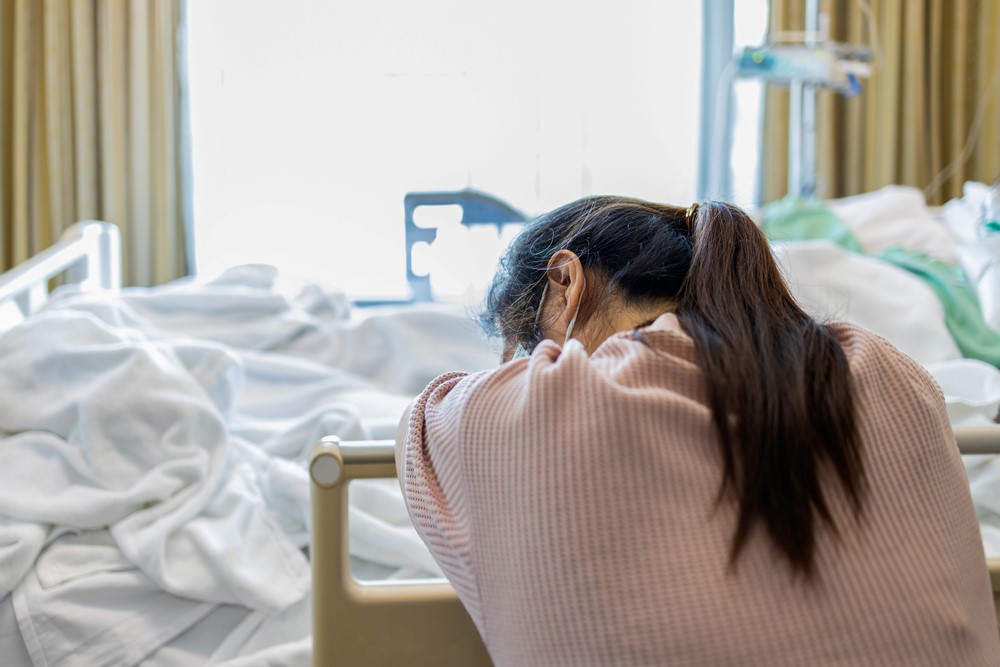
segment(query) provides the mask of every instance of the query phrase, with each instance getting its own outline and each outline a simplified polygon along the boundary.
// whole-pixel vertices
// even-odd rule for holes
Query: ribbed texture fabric
[[[834,325],[850,362],[870,490],[859,522],[835,480],[827,479],[824,487],[840,536],[824,528],[818,533],[816,578],[808,582],[794,575],[762,529],[753,534],[734,569],[726,568],[738,508],[732,503],[715,504],[721,478],[721,457],[693,344],[670,313],[641,332],[614,335],[591,356],[573,339],[563,348],[547,340],[529,358],[473,375],[454,373],[439,377],[424,391],[413,410],[403,456],[405,494],[414,522],[475,621],[497,665],[870,665],[943,666],[1000,664],[1000,644],[982,545],[966,478],[937,385],[922,368],[879,337],[851,325]]]

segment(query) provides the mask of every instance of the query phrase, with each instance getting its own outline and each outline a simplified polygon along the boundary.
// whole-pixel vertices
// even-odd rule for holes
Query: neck
[[[676,304],[670,300],[643,307],[632,307],[619,310],[611,319],[612,333],[631,330],[638,327],[649,325],[661,315],[667,312],[673,312],[676,308]]]
[[[675,310],[676,305],[673,301],[668,300],[642,306],[628,306],[611,309],[607,316],[597,318],[593,321],[593,325],[598,325],[597,330],[593,330],[588,326],[588,330],[585,335],[579,336],[589,353],[593,353],[600,345],[605,340],[616,333],[627,331],[650,324],[661,315]]]

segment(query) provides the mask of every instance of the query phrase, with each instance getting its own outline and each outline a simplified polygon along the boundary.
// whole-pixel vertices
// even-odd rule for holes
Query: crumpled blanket
[[[309,567],[304,551],[311,526],[306,458],[313,444],[329,433],[348,439],[392,438],[405,405],[437,374],[456,368],[476,370],[497,364],[497,357],[462,309],[448,306],[353,311],[342,293],[306,284],[290,292],[271,266],[240,266],[207,283],[180,281],[155,289],[130,288],[117,295],[61,288],[42,312],[26,320],[8,319],[0,330],[0,601],[10,592],[28,653],[41,664],[133,664],[144,656],[167,656],[184,645],[188,631],[203,619],[242,610],[248,616],[217,650],[212,664],[272,655],[299,662],[308,658]],[[350,530],[352,561],[360,574],[392,576],[440,576],[440,571],[412,527],[394,480],[366,480],[351,484]]]

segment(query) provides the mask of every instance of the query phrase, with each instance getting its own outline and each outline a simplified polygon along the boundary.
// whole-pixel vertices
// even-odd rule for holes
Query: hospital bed
[[[177,361],[212,376],[206,391],[217,403],[208,413],[233,411],[226,395],[240,385],[226,379],[256,363],[266,376],[274,375],[278,358],[288,370],[274,402],[301,391],[323,364],[332,365],[333,376],[349,390],[329,420],[317,419],[311,429],[295,432],[306,454],[312,433],[340,432],[339,422],[354,425],[352,437],[394,433],[403,408],[429,379],[452,368],[495,366],[495,352],[483,341],[464,308],[452,309],[441,306],[376,304],[356,323],[346,320],[337,297],[306,290],[304,302],[339,327],[343,339],[325,349],[314,346],[330,337],[299,309],[276,328],[293,326],[282,339],[287,345],[275,347],[275,334],[269,330],[245,344],[248,308],[247,294],[259,290],[260,272],[238,273],[206,288],[181,280],[176,288],[130,289],[121,287],[119,235],[116,226],[91,220],[71,227],[57,244],[0,277],[0,348],[0,375],[4,375],[15,339],[30,338],[23,327],[47,321],[53,326],[43,330],[73,344],[73,335],[96,357],[137,351],[174,373]],[[334,622],[314,635],[326,647],[335,636],[332,664],[395,664],[385,649],[409,651],[406,664],[442,664],[441,656],[449,656],[453,664],[488,664],[488,658],[467,615],[444,580],[431,581],[436,568],[410,525],[398,525],[399,514],[405,514],[397,485],[368,487],[359,497],[360,508],[347,501],[345,481],[387,476],[384,466],[369,466],[347,453],[342,503],[327,502],[328,512],[314,512],[315,530],[298,544],[302,552],[316,553],[331,564],[315,576],[319,587],[339,585],[356,605],[333,615]],[[83,637],[90,630],[58,626],[67,620],[53,616],[25,625],[25,602],[18,604],[16,590],[0,592],[0,656],[5,667],[24,664],[135,664],[164,665],[213,664],[307,664],[311,650],[307,596],[293,620],[305,635],[281,645],[264,646],[259,653],[241,654],[234,638],[257,612],[226,603],[198,608],[195,602],[164,594],[159,597],[170,605],[189,605],[182,612],[195,620],[147,655],[133,651],[113,660],[102,646],[99,657],[81,650],[79,656],[45,654],[47,638],[56,633]],[[301,456],[301,477],[296,477],[297,468],[281,467],[265,481],[276,483],[289,474],[292,484],[274,498],[284,503],[300,498],[303,515],[309,511],[307,457]],[[436,328],[428,335],[445,344],[440,352],[420,356],[405,374],[385,372],[414,345],[423,326]],[[0,446],[19,436],[17,405],[0,399]],[[94,574],[76,563],[69,579],[28,574],[42,582],[35,592],[46,595],[74,577]],[[377,530],[399,538],[383,559],[365,560],[386,543],[373,544],[365,531]],[[208,288],[210,313],[193,323],[186,309],[189,300],[201,297]],[[49,531],[41,558],[57,543],[95,530]],[[5,509],[0,511],[0,580],[10,561],[6,548]],[[90,599],[93,617],[121,602],[111,591],[107,601]],[[111,541],[82,545],[102,561],[108,561]],[[261,294],[261,312],[272,312],[279,301],[275,292]],[[416,648],[435,636],[443,638],[423,660]],[[292,621],[278,619],[271,635],[283,637]],[[238,426],[250,434],[261,431],[260,418]],[[348,519],[362,538],[360,548],[347,536]],[[238,481],[257,454],[230,471]],[[384,575],[401,578],[397,583],[360,583]],[[111,572],[126,566],[112,560],[94,567]],[[247,644],[261,643],[259,630],[245,631]],[[106,329],[121,337],[86,342]],[[446,337],[463,323],[469,325],[451,341]],[[464,629],[462,638],[444,638],[457,627]],[[131,637],[118,636],[111,641],[126,647]],[[340,637],[342,627],[354,628],[347,641]],[[412,557],[399,553],[409,548],[425,551]],[[49,558],[55,570],[66,565],[58,558]],[[385,496],[394,494],[399,504],[386,505]],[[363,660],[353,647],[359,646],[370,652]],[[52,461],[53,477],[58,479],[61,467]],[[326,393],[329,385],[320,383],[316,393]],[[311,468],[313,475],[324,469],[322,462]],[[239,487],[233,497],[238,499],[248,489]],[[203,331],[212,334],[204,342],[197,338]],[[267,396],[252,407],[266,408]],[[245,353],[236,364],[226,358]],[[239,346],[252,343],[257,349],[246,351]],[[89,615],[86,609],[77,609],[77,617]],[[338,550],[324,546],[335,539]],[[219,326],[204,328],[216,317]],[[296,415],[278,414],[286,422]],[[282,580],[281,571],[274,572],[276,582]],[[115,310],[121,301],[131,307]],[[52,435],[38,432],[39,441]],[[320,608],[328,598],[319,595]],[[156,502],[145,502],[139,512]],[[80,598],[68,605],[80,607]],[[218,300],[228,293],[230,301]]]
[[[352,484],[375,478],[394,477],[393,441],[347,437],[343,441],[331,436],[313,447],[308,464],[311,493],[312,526],[308,536],[312,576],[313,664],[393,664],[400,655],[407,664],[488,664],[488,659],[471,621],[446,583],[421,578],[404,581],[359,582],[352,571],[351,523],[347,492]],[[0,341],[15,325],[30,320],[53,301],[58,307],[61,296],[49,294],[55,282],[62,282],[80,294],[113,295],[121,291],[117,229],[105,223],[89,222],[72,227],[58,244],[0,278]],[[958,444],[966,455],[1000,451],[1000,426],[956,429]],[[990,572],[996,598],[1000,605],[1000,561],[989,561]],[[7,656],[5,642],[19,631],[0,627],[0,654]],[[0,623],[13,617],[0,607]],[[517,212],[513,210],[504,224],[516,222]],[[293,661],[286,664],[301,664],[302,650]],[[213,644],[202,656],[218,650]],[[170,662],[152,660],[148,664],[166,664]],[[450,200],[438,193],[437,202]],[[4,664],[20,664],[14,659]]]

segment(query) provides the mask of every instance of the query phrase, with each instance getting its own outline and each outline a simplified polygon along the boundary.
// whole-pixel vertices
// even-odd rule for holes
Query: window
[[[195,246],[198,271],[209,275],[236,263],[268,262],[295,276],[337,285],[356,298],[402,297],[407,294],[404,269],[403,196],[410,191],[477,188],[502,198],[528,214],[539,213],[584,195],[608,192],[682,204],[696,197],[701,44],[701,3],[628,0],[614,3],[448,0],[285,0],[216,0],[188,5],[195,196]]]

